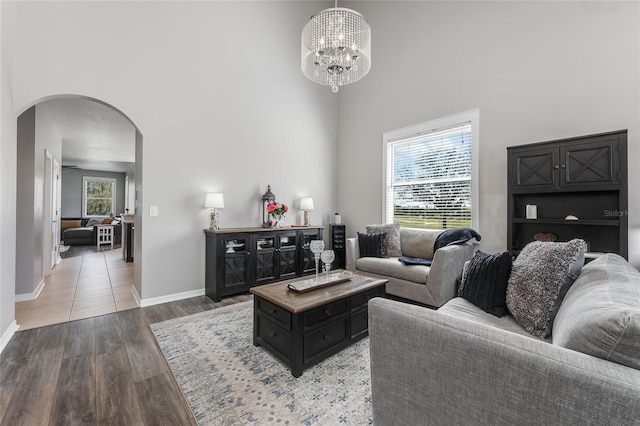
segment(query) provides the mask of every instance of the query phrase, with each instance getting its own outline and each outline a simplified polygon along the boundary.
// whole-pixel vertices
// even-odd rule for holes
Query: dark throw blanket
[[[481,241],[481,236],[476,231],[471,228],[453,228],[455,229],[446,230],[441,233],[436,239],[434,246],[434,252],[438,249],[447,246],[457,244],[461,244],[470,240],[474,238],[478,241]]]
[[[481,235],[471,228],[453,228],[455,229],[446,230],[437,236],[434,245],[434,252],[440,248],[451,245],[460,244],[464,243],[474,238],[479,242],[481,239]],[[402,257],[398,260],[407,265],[416,265],[431,266],[432,262],[432,259],[406,257]]]
[[[401,257],[399,260],[406,265],[416,265],[431,266],[432,262],[432,259],[419,258],[407,257]]]

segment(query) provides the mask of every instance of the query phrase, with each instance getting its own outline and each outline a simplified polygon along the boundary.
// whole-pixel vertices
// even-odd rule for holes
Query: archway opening
[[[40,99],[26,108],[17,118],[17,187],[16,208],[19,213],[16,218],[16,320],[21,329],[36,327],[138,307],[141,290],[141,271],[140,258],[133,255],[141,251],[141,220],[134,214],[140,211],[139,201],[142,189],[142,134],[130,118],[116,107],[97,99],[75,95],[59,95]],[[108,229],[109,238],[103,242],[99,237],[103,228]],[[91,271],[92,262],[107,269]],[[82,260],[67,261],[80,256]]]

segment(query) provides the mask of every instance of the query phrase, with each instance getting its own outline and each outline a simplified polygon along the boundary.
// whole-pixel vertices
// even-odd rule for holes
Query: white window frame
[[[92,218],[109,217],[104,215],[87,215],[87,182],[92,181],[110,182],[112,185],[112,195],[111,199],[112,205],[112,210],[111,214],[115,212],[116,204],[116,196],[117,178],[99,177],[83,176],[82,203],[82,217]]]
[[[467,111],[395,130],[384,132],[382,144],[383,169],[382,190],[383,195],[382,212],[383,223],[393,223],[393,206],[389,204],[393,197],[393,189],[391,185],[391,176],[387,176],[388,165],[387,160],[387,148],[389,143],[400,140],[424,135],[467,123],[471,123],[471,195],[472,199],[471,218],[471,226],[479,232],[479,212],[480,208],[479,195],[479,175],[478,171],[479,157],[479,136],[480,132],[479,123],[479,108]]]

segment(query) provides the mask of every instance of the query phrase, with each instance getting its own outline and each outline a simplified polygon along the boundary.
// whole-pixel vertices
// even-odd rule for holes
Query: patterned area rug
[[[301,377],[295,379],[285,365],[261,347],[254,347],[252,338],[253,302],[249,301],[151,325],[152,331],[199,425],[237,425],[254,424],[307,425],[371,425],[371,396],[369,366],[369,338],[360,341],[305,371]]]

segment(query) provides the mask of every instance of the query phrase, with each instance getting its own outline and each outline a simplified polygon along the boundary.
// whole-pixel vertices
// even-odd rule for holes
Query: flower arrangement
[[[288,207],[286,204],[275,201],[267,203],[266,209],[269,214],[278,222],[282,221],[286,212],[288,212]]]

